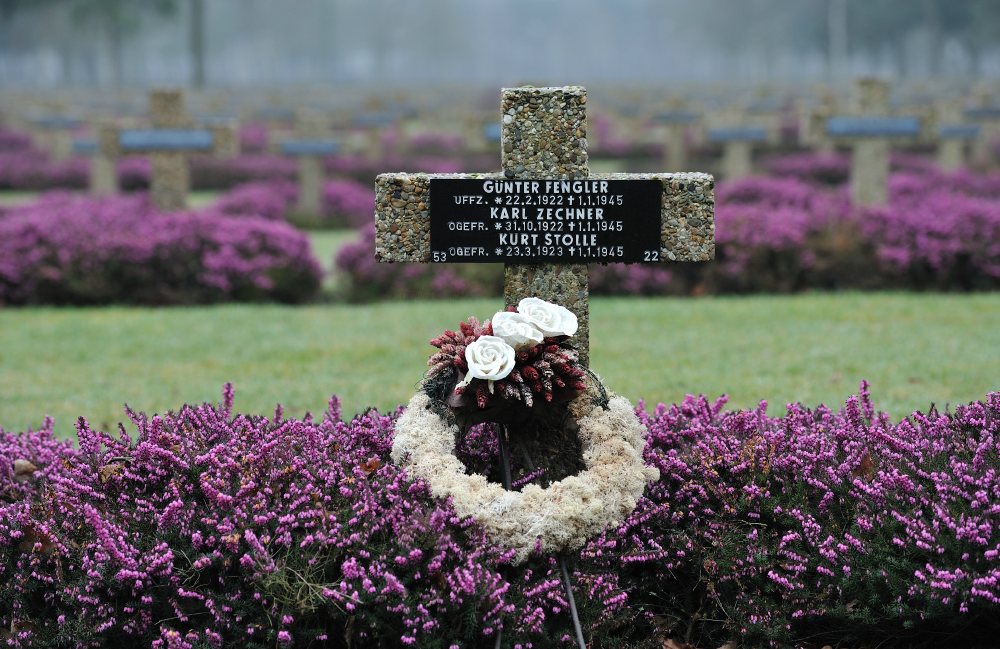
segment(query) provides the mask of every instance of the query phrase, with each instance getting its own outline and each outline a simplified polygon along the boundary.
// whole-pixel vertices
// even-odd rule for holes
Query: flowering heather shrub
[[[672,292],[681,285],[677,282],[672,283],[673,273],[669,267],[660,265],[620,264],[593,264],[589,266],[590,292],[596,295],[661,295],[667,292]]]
[[[298,188],[296,182],[285,180],[271,181],[256,181],[238,185],[221,197],[214,205],[215,210],[231,216],[259,216],[272,220],[292,220],[298,223],[306,218],[292,213],[298,196]],[[310,226],[340,227],[345,226],[356,228],[371,222],[374,211],[374,190],[352,180],[334,179],[325,182],[323,188],[324,214],[307,217]]]
[[[793,178],[754,177],[717,185],[716,260],[708,264],[681,264],[666,266],[613,264],[591,267],[591,291],[596,294],[672,294],[676,295],[764,291],[787,292],[808,288],[865,287],[873,263],[866,264],[853,223],[845,218],[852,210],[844,190],[825,191]]]
[[[1000,599],[1000,509],[1000,393],[989,394],[986,401],[957,408],[954,415],[916,413],[895,425],[874,409],[864,382],[859,397],[850,398],[841,412],[792,404],[782,417],[767,417],[764,401],[756,411],[724,412],[724,398],[714,403],[688,396],[681,405],[637,411],[651,432],[646,461],[660,470],[661,478],[627,522],[583,550],[583,557],[607,568],[625,564],[620,578],[632,595],[631,606],[642,606],[678,634],[712,647],[738,634],[750,646],[771,645],[934,646],[944,638],[953,646],[989,646],[1000,629],[996,612]]]
[[[309,299],[318,291],[322,270],[311,253],[309,238],[286,224],[253,217],[231,218],[213,211],[161,213],[150,207],[146,195],[99,198],[54,194],[29,205],[13,209],[0,219],[0,304],[100,304],[113,303],[166,304],[269,300],[297,302]]]
[[[500,295],[503,273],[501,264],[469,264],[377,263],[374,258],[375,242],[375,225],[371,222],[361,230],[361,237],[358,241],[346,244],[338,250],[334,262],[342,280],[342,288],[346,297],[353,301],[393,298],[451,298],[457,296],[473,296]]]
[[[0,127],[0,152],[24,152],[32,149],[32,144],[30,135],[22,132]]]
[[[916,153],[897,151],[891,151],[890,156],[890,170],[897,172],[912,173],[933,174],[939,172],[934,158]]]
[[[241,183],[257,180],[295,179],[297,174],[297,162],[291,158],[263,153],[245,153],[231,159],[219,158],[208,156],[191,156],[191,176],[193,189],[213,189],[228,188]]]
[[[86,189],[89,183],[89,158],[81,157],[59,162],[50,161],[44,153],[33,151],[4,152],[0,149],[0,189],[30,190],[63,189]],[[231,160],[202,156],[191,156],[191,178],[194,189],[224,189],[240,183],[255,180],[294,179],[297,172],[295,161],[286,157],[263,154],[243,154]],[[119,186],[125,191],[148,189],[151,166],[147,158],[139,156],[125,156],[118,160]]]
[[[694,292],[699,284],[702,290],[714,293],[761,291],[789,292],[811,287],[864,286],[866,272],[851,267],[864,264],[859,261],[861,243],[849,218],[852,209],[844,190],[821,191],[799,180],[766,177],[720,184],[717,192],[716,261],[703,267],[683,266],[675,269],[684,276]]]
[[[491,170],[499,167],[499,155],[462,156],[402,155],[395,153],[387,153],[375,160],[356,155],[345,155],[326,158],[325,167],[328,173],[341,177],[353,179],[366,186],[373,186],[376,175],[388,171],[439,173],[455,173],[473,169]]]
[[[589,135],[593,143],[594,155],[622,156],[632,149],[633,143],[616,133],[614,120],[608,115],[595,115],[590,121]]]
[[[661,158],[663,154],[663,144],[649,132],[638,132],[637,137],[625,132],[620,132],[613,118],[608,115],[597,115],[591,119],[589,130],[592,157],[646,157]],[[637,129],[651,129],[650,124],[640,125]]]
[[[85,189],[88,185],[89,164],[86,159],[76,158],[58,162],[50,161],[45,153],[29,149],[24,150],[0,151],[0,189],[5,190],[37,191],[57,187],[72,189]]]
[[[258,216],[269,220],[282,221],[286,219],[289,208],[295,201],[298,193],[297,186],[293,181],[279,180],[275,181],[255,181],[238,185],[220,197],[213,206],[216,211],[229,216]]]
[[[995,289],[1000,283],[1000,203],[994,198],[983,198],[942,191],[928,191],[926,186],[934,180],[928,177],[899,174],[893,177],[890,187],[893,199],[890,207],[865,209],[859,223],[864,236],[873,243],[884,273],[901,285],[928,288]]]
[[[448,154],[452,155],[461,153],[464,145],[463,138],[458,134],[428,131],[415,134],[409,138],[407,145],[410,149],[425,154],[430,152]]]
[[[145,191],[149,189],[152,166],[149,158],[134,155],[119,158],[116,163],[116,168],[119,180],[119,188],[124,192],[139,191]]]
[[[689,295],[755,292],[792,292],[811,289],[839,289],[994,290],[1000,287],[1000,223],[1000,174],[948,173],[926,171],[896,172],[890,176],[889,206],[881,208],[861,208],[851,205],[846,186],[826,187],[796,178],[755,177],[718,185],[716,201],[716,260],[707,264],[679,264],[668,266],[624,265],[592,265],[590,290],[595,294]],[[472,277],[451,264],[444,270],[415,270],[402,273],[377,268],[369,261],[374,245],[368,239],[344,255],[355,265],[345,268],[355,298],[378,297],[382,286],[393,285],[392,294],[410,294],[430,297],[427,278],[447,273],[449,280]],[[463,283],[454,281],[452,295],[463,295]],[[414,280],[409,290],[399,283]],[[366,288],[364,282],[377,282]]]
[[[0,435],[3,465],[21,458],[28,446],[39,469],[28,483],[0,501],[0,633],[10,646],[131,646],[176,647],[373,646],[467,647],[489,642],[501,623],[507,639],[538,647],[562,646],[555,621],[566,627],[567,615],[554,560],[540,559],[514,574],[509,556],[494,548],[471,520],[458,520],[448,502],[434,501],[423,484],[411,481],[389,461],[394,417],[372,411],[344,423],[335,397],[322,421],[284,419],[279,409],[273,418],[232,414],[232,393],[228,388],[222,406],[183,407],[179,412],[154,417],[128,412],[138,434],[131,438],[122,426],[116,436],[92,430],[83,418],[78,423],[79,451],[56,445],[48,434]],[[621,597],[611,578],[580,577],[581,612],[592,626],[612,629],[618,621],[597,614],[609,593]]]
[[[244,153],[262,153],[267,150],[269,142],[269,130],[267,125],[263,123],[245,122],[240,124],[239,131],[240,151]]]
[[[370,184],[366,185],[350,179],[336,179],[325,182],[323,188],[324,224],[329,225],[346,226],[357,229],[372,223],[375,210],[375,193]]]
[[[834,186],[846,183],[849,177],[850,159],[848,155],[837,152],[831,153],[800,153],[790,154],[774,157],[766,161],[765,166],[769,173],[779,177],[794,178],[804,181]]]
[[[489,647],[498,624],[503,624],[505,646],[569,647],[567,614],[554,559],[538,557],[516,570],[471,521],[457,519],[448,502],[432,499],[423,483],[410,481],[389,459],[394,418],[370,411],[345,423],[335,397],[320,421],[234,414],[228,385],[222,402],[153,417],[127,412],[137,434],[105,434],[78,422],[79,449],[52,439],[50,422],[37,433],[0,433],[0,636],[12,646],[264,647],[271,646]],[[767,417],[764,403],[756,410],[724,411],[724,402],[689,396],[680,405],[636,408],[650,435],[644,459],[661,472],[624,524],[593,539],[571,562],[584,631],[592,647],[661,647],[666,635],[710,648],[738,638],[743,646],[925,646],[947,639],[949,646],[990,647],[1000,629],[1000,525],[1000,392],[949,414],[919,412],[896,424],[874,409],[865,384],[840,412],[792,404],[781,417]],[[496,459],[496,436],[484,425],[463,441],[462,454],[485,465]]]

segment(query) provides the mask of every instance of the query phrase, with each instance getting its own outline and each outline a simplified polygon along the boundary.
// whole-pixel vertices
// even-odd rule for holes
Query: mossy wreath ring
[[[645,430],[627,399],[610,394],[606,408],[594,405],[600,396],[599,388],[591,379],[587,389],[568,404],[569,415],[577,423],[585,469],[577,475],[564,478],[545,488],[531,484],[524,486],[520,492],[510,491],[478,474],[469,474],[454,453],[457,426],[445,420],[423,391],[415,394],[397,422],[392,454],[393,460],[414,476],[426,481],[435,497],[451,499],[458,516],[473,518],[482,525],[493,542],[516,553],[515,562],[520,564],[537,548],[546,553],[577,550],[590,538],[611,526],[619,524],[633,511],[648,482],[658,479],[658,470],[644,465]]]

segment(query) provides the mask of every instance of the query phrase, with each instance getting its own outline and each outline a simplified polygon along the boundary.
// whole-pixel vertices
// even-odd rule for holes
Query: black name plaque
[[[435,262],[573,263],[608,262],[645,263],[660,262],[662,183],[658,180],[590,180],[430,179],[430,226],[431,260]]]

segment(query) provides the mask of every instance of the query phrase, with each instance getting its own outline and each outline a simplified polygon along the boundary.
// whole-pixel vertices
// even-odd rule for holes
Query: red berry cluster
[[[492,324],[488,321],[482,325],[475,316],[469,316],[468,321],[460,323],[459,332],[447,330],[441,335],[431,340],[429,344],[441,350],[432,356],[428,361],[430,368],[427,373],[427,377],[433,377],[447,369],[453,368],[462,373],[468,370],[465,354],[466,347],[482,335],[492,335]]]
[[[492,391],[487,381],[475,379],[468,385],[454,389],[455,395],[472,394],[478,408],[485,409],[497,398],[512,401],[520,401],[530,409],[538,398],[547,403],[568,400],[585,389],[585,370],[580,366],[578,351],[568,343],[566,337],[547,337],[540,344],[518,350],[515,357],[515,367],[506,378],[493,382]],[[465,354],[466,347],[482,335],[493,335],[490,321],[482,324],[472,316],[465,322],[461,323],[459,331],[447,331],[442,335],[431,340],[430,344],[440,349],[427,361],[430,368],[426,376],[433,377],[452,367],[456,371],[456,384],[468,369]]]

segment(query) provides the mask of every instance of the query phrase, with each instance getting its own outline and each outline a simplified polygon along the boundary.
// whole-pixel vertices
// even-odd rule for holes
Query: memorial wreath
[[[644,430],[628,399],[607,393],[597,378],[582,367],[570,340],[577,328],[577,319],[568,309],[536,298],[525,298],[516,309],[500,312],[484,324],[471,317],[457,332],[449,331],[430,342],[440,350],[431,357],[422,390],[413,397],[397,422],[392,458],[415,476],[426,481],[435,497],[450,497],[457,514],[476,519],[499,546],[515,551],[515,561],[521,563],[534,551],[559,552],[577,549],[590,537],[624,520],[634,509],[648,482],[658,478],[657,470],[643,464]],[[514,492],[480,474],[469,473],[455,454],[456,442],[465,427],[482,422],[494,422],[508,427],[565,425],[573,428],[581,442],[584,470],[543,487],[531,483]]]

